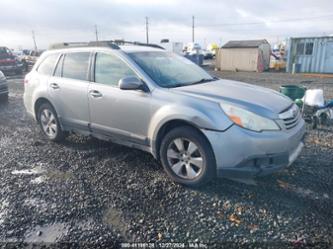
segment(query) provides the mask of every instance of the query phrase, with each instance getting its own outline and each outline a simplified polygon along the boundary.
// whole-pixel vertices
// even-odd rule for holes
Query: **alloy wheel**
[[[203,154],[198,145],[194,142],[186,138],[175,138],[169,145],[167,151],[167,159],[171,169],[177,176],[185,179],[192,180],[199,176],[202,171],[205,164]]]
[[[44,109],[41,113],[40,118],[42,127],[44,132],[47,136],[51,138],[55,138],[57,135],[58,128],[56,119],[54,114],[50,110],[46,109]]]

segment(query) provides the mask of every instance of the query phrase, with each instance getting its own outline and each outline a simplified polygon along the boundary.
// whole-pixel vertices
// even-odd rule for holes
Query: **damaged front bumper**
[[[212,146],[215,156],[217,168],[217,174],[219,177],[236,178],[250,178],[270,174],[290,165],[295,161],[301,152],[304,145],[303,141],[305,134],[305,124],[302,119],[295,128],[288,130],[260,132],[255,132],[244,129],[234,125],[227,130],[223,132],[204,130],[203,131]]]

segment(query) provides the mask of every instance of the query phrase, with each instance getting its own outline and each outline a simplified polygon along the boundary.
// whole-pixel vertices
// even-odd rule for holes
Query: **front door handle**
[[[91,96],[95,98],[99,98],[103,96],[99,91],[95,90],[90,90],[89,92]]]
[[[60,88],[58,84],[54,83],[52,83],[51,82],[50,87],[54,89],[59,89]]]

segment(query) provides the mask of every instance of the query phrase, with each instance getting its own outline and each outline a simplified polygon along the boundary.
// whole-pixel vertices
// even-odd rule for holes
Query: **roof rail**
[[[156,44],[148,44],[135,41],[134,42],[122,40],[108,40],[106,41],[100,41],[80,42],[67,42],[51,44],[49,47],[49,50],[56,49],[70,48],[81,47],[93,47],[91,46],[100,47],[108,47],[114,49],[120,49],[119,45],[124,45],[129,44],[133,45],[150,47],[162,49],[164,50],[164,48]]]
[[[131,42],[133,41],[119,40],[114,40],[111,42],[113,42],[118,45],[124,45],[128,44],[132,45],[143,46],[156,48],[163,49],[164,51],[165,47],[164,49],[163,47],[156,44],[147,43],[137,42],[139,41],[135,41]]]
[[[103,47],[109,47],[113,49],[120,49],[118,45],[116,44],[111,40],[109,41],[92,41],[88,43],[88,46]]]
[[[111,41],[92,41],[90,42],[67,42],[51,44],[49,47],[49,50],[56,49],[70,48],[85,47],[89,47],[93,46],[100,47],[109,47],[113,49],[119,49],[119,46],[118,46]]]
[[[86,42],[64,42],[62,43],[57,43],[49,45],[49,50],[54,49],[68,48],[79,47],[84,47],[88,46],[88,43]]]

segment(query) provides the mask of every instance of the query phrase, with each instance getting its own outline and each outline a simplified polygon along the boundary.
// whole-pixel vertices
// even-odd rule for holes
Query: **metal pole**
[[[194,32],[195,26],[194,21],[195,17],[193,15],[192,18],[192,40],[193,44],[195,40]]]
[[[34,45],[34,49],[37,53],[37,45],[35,37],[35,33],[33,29],[32,32],[32,37]]]
[[[146,43],[149,44],[149,31],[148,27],[149,23],[148,21],[148,17],[144,18],[146,19]]]
[[[98,32],[97,25],[95,25],[95,34],[96,40],[98,43]]]

